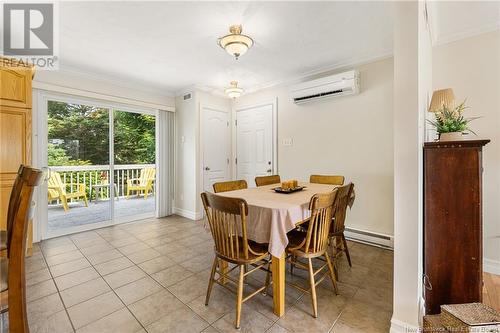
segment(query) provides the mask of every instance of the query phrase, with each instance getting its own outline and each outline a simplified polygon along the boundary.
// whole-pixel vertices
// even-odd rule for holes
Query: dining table
[[[304,186],[302,190],[291,193],[279,193],[273,190],[281,184],[275,184],[252,188],[223,192],[217,194],[226,197],[241,198],[245,200],[248,206],[247,227],[247,238],[253,241],[268,244],[268,250],[272,257],[271,265],[273,284],[273,302],[275,315],[282,317],[285,312],[285,250],[288,243],[287,233],[303,222],[308,220],[310,216],[309,205],[310,199],[314,194],[332,191],[337,185],[332,185],[300,182],[298,186]]]

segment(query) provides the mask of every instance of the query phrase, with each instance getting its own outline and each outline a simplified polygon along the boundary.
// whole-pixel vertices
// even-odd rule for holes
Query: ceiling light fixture
[[[229,87],[225,89],[225,93],[231,98],[236,98],[240,97],[244,90],[243,89],[238,87],[238,82],[236,81],[231,81],[230,83],[230,87]]]
[[[242,55],[248,51],[248,49],[252,47],[254,43],[253,39],[248,36],[242,34],[242,25],[233,25],[229,27],[230,34],[225,36],[218,39],[218,44],[221,48],[225,49],[228,53],[236,58],[236,60]]]

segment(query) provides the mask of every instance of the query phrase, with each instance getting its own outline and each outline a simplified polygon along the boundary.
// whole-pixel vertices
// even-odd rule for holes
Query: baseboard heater
[[[346,227],[344,234],[347,239],[353,241],[375,246],[383,248],[392,250],[394,246],[393,237],[388,235],[381,234],[367,231],[351,228]]]

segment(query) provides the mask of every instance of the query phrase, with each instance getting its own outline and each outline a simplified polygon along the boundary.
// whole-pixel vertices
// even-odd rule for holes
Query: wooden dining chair
[[[333,218],[333,222],[330,229],[329,240],[330,238],[330,244],[334,258],[334,262],[336,263],[339,256],[345,253],[350,267],[352,267],[351,259],[346,239],[344,235],[347,209],[351,200],[354,189],[354,183],[349,183],[339,188],[335,205],[335,212]],[[335,266],[335,271],[337,271],[336,264]]]
[[[311,175],[310,178],[310,183],[324,184],[337,185],[343,185],[345,177],[340,175]]]
[[[316,319],[318,314],[317,306],[316,285],[322,282],[327,275],[329,275],[336,294],[338,294],[338,289],[332,263],[328,253],[329,232],[333,214],[334,204],[337,194],[337,188],[331,192],[316,194],[310,199],[309,209],[312,215],[306,232],[295,229],[287,234],[289,244],[286,249],[288,255],[287,260],[295,267],[307,270],[309,274],[310,289],[308,290],[298,285],[289,282],[289,284],[305,292],[310,292],[311,296],[313,311],[313,315]],[[324,258],[324,263],[319,269],[315,270],[312,261],[315,258]],[[315,276],[326,268],[327,270],[316,283]],[[298,259],[307,259],[307,264],[303,263]]]
[[[34,188],[41,183],[43,172],[33,168],[21,166],[18,172],[10,198],[9,203],[7,225],[7,257],[0,258],[0,287],[1,291],[0,300],[0,308],[2,313],[8,310],[9,314],[9,328],[10,332],[19,333],[25,333],[29,332],[26,303],[25,265],[26,239]]]
[[[281,183],[281,180],[279,175],[272,175],[270,176],[261,176],[255,177],[255,182],[257,187],[269,185],[273,184],[277,184]]]
[[[215,193],[219,193],[229,191],[244,189],[248,189],[247,182],[244,180],[234,180],[236,181],[232,181],[218,182],[213,184],[213,189]]]
[[[266,292],[269,284],[270,276],[270,255],[267,250],[267,245],[262,245],[248,241],[247,234],[246,220],[248,213],[248,206],[245,200],[238,198],[228,198],[205,192],[201,196],[213,239],[215,244],[215,256],[208,285],[205,305],[208,305],[211,292],[214,282],[232,291],[225,282],[234,283],[237,287],[236,319],[235,326],[238,330],[240,326],[241,312],[242,304],[260,292]],[[257,289],[253,292],[245,297],[243,297],[244,282],[245,277],[259,269],[263,269],[267,271],[266,281],[264,286]],[[233,268],[227,271],[221,268],[221,261],[234,264]],[[237,268],[239,269],[239,276],[238,280],[232,278],[229,273]],[[244,268],[248,265],[254,266],[250,271]],[[214,278],[217,273],[219,278]]]

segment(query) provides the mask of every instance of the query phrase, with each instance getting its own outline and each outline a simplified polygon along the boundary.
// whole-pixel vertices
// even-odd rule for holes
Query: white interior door
[[[204,183],[204,191],[213,191],[213,183],[222,181],[229,180],[230,143],[229,112],[207,107],[202,107],[203,121],[203,161]]]
[[[270,104],[236,111],[237,120],[236,129],[237,152],[236,150],[237,162],[237,179],[245,179],[250,187],[256,186],[254,180],[256,176],[271,175],[273,168],[273,106]]]

